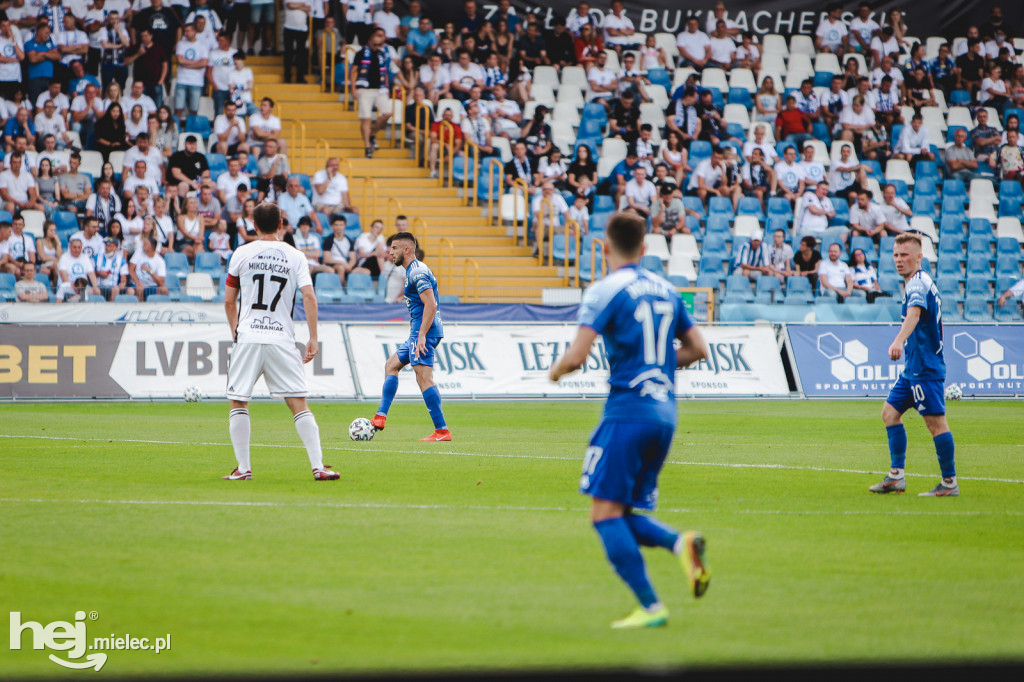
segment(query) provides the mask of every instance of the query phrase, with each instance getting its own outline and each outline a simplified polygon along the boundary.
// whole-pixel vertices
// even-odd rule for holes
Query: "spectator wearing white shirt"
[[[819,99],[813,88],[813,80],[808,78],[802,81],[800,88],[793,95],[796,101],[797,109],[806,114],[811,119],[812,123],[819,120],[821,115],[821,104]]]
[[[711,157],[704,159],[698,163],[690,177],[687,189],[688,194],[698,196],[703,203],[707,204],[709,196],[721,196],[731,198],[735,208],[742,193],[742,188],[738,182],[733,185],[728,185],[726,165],[724,161],[722,148],[717,146],[713,148]]]
[[[244,185],[247,191],[251,190],[250,178],[245,174],[241,172],[241,166],[240,162],[237,158],[233,157],[227,160],[227,171],[220,174],[216,180],[217,188],[218,198],[223,205],[227,204],[230,198],[236,195],[239,185]]]
[[[725,20],[718,20],[715,31],[711,35],[709,40],[710,58],[705,66],[721,68],[728,70],[731,66],[737,51],[736,44],[732,37],[728,34]]]
[[[618,84],[616,76],[612,70],[607,68],[607,54],[602,52],[597,55],[595,64],[587,71],[587,78],[589,86],[586,98],[587,102],[601,102],[608,110],[610,106],[610,101],[618,91]]]
[[[304,83],[308,64],[308,26],[311,9],[310,0],[285,0],[283,18],[284,62],[284,83],[292,83],[293,66],[298,84]],[[349,12],[352,13],[352,6],[358,0],[349,0]]]
[[[471,91],[474,86],[483,86],[484,74],[482,67],[472,62],[470,54],[468,50],[461,48],[457,51],[457,62],[449,65],[450,86],[453,97],[463,103],[470,98]]]
[[[270,97],[263,97],[260,103],[258,112],[250,116],[248,120],[249,133],[247,138],[251,151],[262,149],[267,139],[275,139],[278,143],[278,148],[281,153],[286,153],[285,141],[281,138],[282,126],[280,119],[273,114],[274,102]]]
[[[386,42],[397,49],[403,45],[399,35],[399,27],[402,21],[393,10],[394,3],[393,0],[383,0],[383,2],[378,10],[373,13],[373,24],[384,29],[385,33]]]
[[[837,215],[835,209],[828,195],[828,185],[825,181],[815,185],[812,191],[809,187],[801,199],[801,205],[798,211],[798,222],[797,237],[802,238],[806,236],[821,237],[828,228],[828,222]],[[842,239],[845,241],[848,230],[842,229]]]
[[[874,93],[875,102],[874,111],[876,120],[888,130],[895,124],[903,123],[900,107],[901,99],[898,88],[894,87],[894,79],[888,75],[883,78],[880,86]]]
[[[803,195],[805,187],[805,179],[802,168],[797,161],[797,154],[795,146],[787,146],[784,151],[783,159],[776,162],[773,168],[778,183],[778,195],[784,197],[791,202],[795,202]]]
[[[560,234],[564,232],[564,227],[568,214],[569,208],[563,196],[555,190],[554,182],[544,181],[541,185],[541,191],[534,195],[531,204],[531,210],[534,216],[535,244],[534,255],[538,253],[539,244],[546,239],[549,233]]]
[[[356,239],[352,247],[355,254],[356,265],[351,272],[368,274],[374,277],[379,277],[383,270],[387,251],[386,241],[382,234],[384,227],[383,222],[378,219],[371,222],[370,231],[361,233]]]
[[[89,41],[89,36],[83,31],[77,29],[75,16],[68,11],[63,18],[62,30],[55,30],[52,37],[61,55],[60,62],[66,69],[70,67],[71,62],[78,60],[84,60],[88,57]]]
[[[815,147],[810,144],[805,144],[802,151],[802,159],[799,164],[806,182],[809,185],[815,185],[827,181],[824,165],[815,159]]]
[[[136,161],[142,160],[146,162],[147,175],[159,183],[163,181],[164,174],[163,170],[166,160],[160,150],[152,146],[148,133],[142,133],[135,138],[136,144],[125,152],[121,173],[124,178],[134,169]]]
[[[58,261],[59,285],[56,296],[58,301],[79,301],[81,295],[85,293],[85,287],[89,287],[89,293],[99,294],[93,258],[83,253],[83,244],[81,238],[75,238],[73,234],[68,249]]]
[[[907,203],[896,195],[896,187],[890,184],[883,186],[883,199],[882,210],[885,217],[885,229],[892,234],[896,235],[909,230],[908,217],[912,217],[913,213]]]
[[[879,88],[883,79],[887,76],[891,76],[894,86],[898,89],[902,89],[904,80],[904,76],[901,70],[895,66],[894,58],[890,57],[885,57],[879,66],[872,71],[871,76],[871,81],[872,87]]]
[[[849,48],[848,28],[841,17],[842,10],[840,5],[833,3],[828,6],[826,16],[820,21],[815,33],[814,43],[817,51],[835,54],[841,57]]]
[[[850,21],[848,43],[851,49],[861,54],[870,55],[872,41],[881,27],[871,16],[871,6],[863,1],[858,7],[857,15]]]
[[[244,119],[237,115],[237,106],[230,100],[224,103],[224,113],[217,116],[214,122],[212,140],[215,140],[215,147],[217,152],[226,156],[249,151],[249,146],[245,143],[247,127]]]
[[[164,283],[167,275],[165,261],[157,252],[157,240],[152,238],[142,240],[140,249],[136,250],[129,262],[129,275],[135,286],[135,291],[140,301],[144,301],[150,295],[155,293],[165,295],[169,293]]]
[[[326,160],[325,168],[316,172],[313,176],[311,182],[314,192],[313,205],[316,211],[330,215],[343,212],[358,212],[350,203],[349,196],[349,186],[346,176],[339,171],[339,161],[335,156]]]
[[[319,234],[312,231],[312,224],[308,217],[304,216],[298,220],[298,228],[292,235],[294,246],[306,256],[309,269],[311,274],[322,272],[333,272],[334,268],[321,262],[323,254],[322,243],[323,237]]]
[[[129,93],[122,96],[121,103],[124,110],[130,112],[135,105],[142,106],[144,118],[148,118],[149,114],[156,113],[157,107],[153,99],[144,93],[144,85],[141,80],[134,80],[130,88]]]
[[[231,48],[230,35],[220,30],[216,35],[216,47],[209,52],[207,68],[207,81],[212,84],[212,96],[215,116],[222,113],[224,104],[229,96],[229,75],[234,67],[234,52]]]
[[[448,68],[443,65],[441,55],[435,52],[428,57],[428,63],[421,66],[419,70],[419,84],[423,86],[432,102],[436,105],[440,99],[449,97],[451,80]]]
[[[175,89],[175,112],[179,119],[183,118],[187,110],[189,115],[197,114],[202,93],[205,83],[205,77],[209,54],[209,50],[205,43],[198,39],[195,26],[187,23],[184,28],[184,38],[177,43],[175,50],[178,64]]]
[[[48,101],[53,101],[59,114],[63,117],[67,117],[70,110],[70,101],[67,96],[61,92],[61,84],[58,80],[54,80],[50,84],[47,90],[39,94],[35,102],[35,108],[37,112],[42,110],[44,104]]]
[[[792,267],[792,261],[794,256],[794,252],[792,246],[786,242],[786,231],[780,228],[775,230],[772,243],[769,247],[769,273],[777,278],[784,284],[785,278],[794,274]]]
[[[680,57],[680,66],[687,67],[692,67],[700,71],[706,66],[711,56],[710,39],[707,34],[699,30],[699,19],[691,15],[687,20],[686,29],[677,36],[677,47]]]
[[[840,115],[839,122],[842,129],[840,136],[841,140],[852,142],[856,150],[862,149],[862,138],[865,132],[874,128],[876,121],[873,109],[866,105],[864,96],[858,95],[851,100],[851,106],[844,109]]]
[[[127,201],[133,196],[137,187],[146,187],[149,191],[149,196],[156,196],[159,194],[160,186],[158,181],[148,171],[148,165],[146,161],[141,158],[134,162],[132,174],[124,176],[122,194]]]
[[[47,100],[42,106],[40,111],[36,114],[34,122],[37,136],[42,136],[45,140],[45,136],[50,135],[54,136],[58,149],[64,149],[71,144],[71,138],[68,133],[64,117],[57,113],[54,100]]]
[[[259,111],[253,100],[254,75],[252,69],[245,65],[245,55],[242,51],[238,51],[233,54],[233,67],[228,74],[228,98],[235,102],[236,106],[243,116],[250,118]]]
[[[647,169],[639,164],[634,170],[632,178],[625,183],[624,197],[625,203],[624,210],[629,210],[646,219],[651,217],[653,204],[658,198],[657,189],[647,178]]]
[[[912,118],[910,126],[904,128],[893,150],[893,158],[905,160],[911,163],[911,168],[918,161],[924,160],[935,161],[935,155],[931,152],[928,131],[923,125],[923,120],[921,114],[915,114]]]
[[[831,80],[829,90],[823,93],[819,98],[820,115],[823,122],[828,128],[831,135],[835,138],[840,134],[841,130],[840,118],[844,110],[850,107],[850,98],[846,91],[842,90],[843,76],[835,75]]]
[[[876,239],[886,234],[886,218],[881,206],[874,202],[872,193],[867,190],[862,190],[857,195],[857,203],[850,209],[850,228],[854,236],[862,235]]]
[[[373,8],[376,3],[375,0],[347,0],[343,5],[346,9],[346,41],[351,44],[357,37],[360,44],[366,45],[372,25],[373,17]]]
[[[767,165],[772,166],[779,158],[775,146],[764,141],[765,134],[765,130],[763,126],[757,126],[754,131],[754,139],[746,141],[743,147],[742,154],[745,160],[749,162],[753,151],[756,148],[761,149],[764,160]]]
[[[893,26],[887,25],[880,29],[880,32],[872,40],[870,44],[870,48],[872,55],[872,63],[876,65],[880,65],[885,57],[901,54],[898,40],[894,36]]]
[[[223,24],[219,15],[213,9],[209,7],[209,0],[192,0],[194,8],[187,16],[185,20],[185,24],[195,24],[199,18],[203,20],[203,25],[196,25],[197,32],[201,41],[212,47],[217,44],[217,34],[223,30]]]
[[[604,42],[606,46],[616,50],[620,55],[624,49],[635,49],[639,47],[639,42],[635,36],[635,27],[632,21],[626,16],[621,0],[613,0],[610,5],[610,12],[605,16],[603,26]]]
[[[857,193],[867,188],[867,166],[859,162],[853,154],[853,145],[847,143],[842,145],[840,152],[841,158],[831,165],[829,183],[830,193],[834,196],[847,199],[848,203],[855,201]]]
[[[3,209],[13,214],[19,211],[28,210],[45,210],[44,205],[39,200],[34,178],[28,169],[24,167],[24,155],[19,152],[15,152],[7,159],[9,167],[0,174],[0,198],[3,202]]]
[[[833,243],[829,247],[827,260],[823,259],[818,265],[819,284],[822,292],[831,291],[837,296],[837,301],[841,303],[854,293],[852,272],[848,264],[840,259],[841,253],[841,246],[837,243]]]

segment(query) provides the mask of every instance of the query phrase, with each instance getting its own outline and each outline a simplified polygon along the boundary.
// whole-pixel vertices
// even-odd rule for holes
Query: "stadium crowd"
[[[325,282],[362,289],[389,272],[379,220],[365,232],[335,158],[311,178],[292,173],[272,99],[255,102],[247,55],[275,53],[279,11],[286,81],[305,79],[309,47],[317,51],[330,32],[340,55],[351,54],[352,70],[320,75],[353,90],[369,158],[390,108],[379,95],[397,84],[406,94],[405,135],[417,136],[415,109],[424,103],[431,111],[426,157],[433,176],[448,149],[465,158],[475,145],[483,158],[478,169],[461,162],[481,196],[508,194],[525,183],[533,235],[556,234],[551,247],[562,260],[578,259],[588,281],[590,249],[613,210],[630,210],[649,220],[647,264],[680,284],[713,287],[728,302],[871,301],[900,294],[890,254],[895,235],[908,230],[925,232],[928,261],[943,296],[963,305],[967,319],[1017,319],[1021,272],[1024,81],[1019,27],[1006,24],[997,5],[986,22],[955,38],[915,38],[899,8],[878,22],[870,4],[827,7],[813,36],[753,35],[735,25],[723,1],[687,21],[680,34],[639,34],[618,0],[598,11],[585,1],[544,27],[538,14],[518,15],[506,0],[488,17],[474,0],[462,3],[457,20],[438,25],[420,0],[411,0],[401,17],[392,0],[286,1],[143,0],[11,0],[0,3],[0,94],[5,156],[0,184],[0,296],[22,300],[177,296],[178,279],[202,272],[218,277],[233,247],[255,237],[250,213],[259,200],[277,200],[288,218],[285,239],[302,249]],[[493,163],[500,163],[501,186],[489,186]]]

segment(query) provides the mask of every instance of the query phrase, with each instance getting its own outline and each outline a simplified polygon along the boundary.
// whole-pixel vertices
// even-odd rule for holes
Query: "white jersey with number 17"
[[[285,242],[258,240],[239,247],[233,254],[228,270],[228,285],[239,289],[241,300],[237,333],[237,343],[275,344],[285,346],[294,346],[295,340],[292,316],[296,291],[312,283],[306,256]]]

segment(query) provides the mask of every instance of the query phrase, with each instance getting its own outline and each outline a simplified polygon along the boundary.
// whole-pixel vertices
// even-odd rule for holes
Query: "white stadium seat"
[[[997,222],[995,234],[997,238],[1009,237],[1015,239],[1020,243],[1024,243],[1024,229],[1022,229],[1021,220],[1016,217],[1000,217]]]
[[[747,90],[752,93],[756,92],[757,85],[752,72],[750,69],[735,67],[729,71],[729,84],[731,88],[742,88]]]
[[[691,284],[697,280],[697,273],[693,261],[686,255],[673,255],[669,260],[666,274],[673,276],[682,276],[687,278]]]
[[[671,243],[671,252],[673,257],[682,256],[688,257],[692,260],[696,261],[700,259],[700,252],[694,235],[690,234],[677,234],[673,236]]]
[[[652,255],[657,256],[663,261],[668,261],[671,255],[669,250],[667,241],[664,235],[660,234],[646,234],[644,238],[645,251],[645,255]]]
[[[762,58],[768,54],[778,54],[784,57],[788,57],[790,52],[785,39],[781,34],[766,34],[762,39],[762,45],[761,50],[762,54]]]

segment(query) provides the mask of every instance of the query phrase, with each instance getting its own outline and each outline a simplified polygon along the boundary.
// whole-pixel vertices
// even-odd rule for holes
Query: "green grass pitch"
[[[652,581],[672,613],[668,628],[615,633],[608,624],[633,609],[632,597],[609,568],[586,514],[588,500],[575,491],[585,443],[601,411],[599,401],[538,403],[446,402],[454,443],[418,443],[432,429],[421,402],[396,403],[387,429],[367,444],[348,440],[348,422],[372,412],[371,404],[312,403],[325,445],[325,461],[343,473],[342,482],[314,483],[286,407],[275,403],[253,404],[253,482],[220,481],[235,465],[228,440],[226,403],[200,404],[6,404],[0,411],[0,604],[36,622],[71,621],[77,609],[98,614],[87,623],[89,636],[172,636],[170,652],[109,651],[106,675],[631,667],[893,661],[1018,660],[1024,650],[1024,459],[1020,402],[966,402],[950,404],[962,493],[959,499],[917,498],[939,477],[933,447],[920,417],[907,415],[909,495],[876,497],[867,490],[889,466],[879,402],[680,402],[680,427],[661,479],[659,518],[681,529],[704,530],[713,577],[709,593],[699,601],[687,595],[680,567],[668,552],[645,550]],[[28,643],[19,652],[0,646],[0,676],[53,676],[64,672]]]

